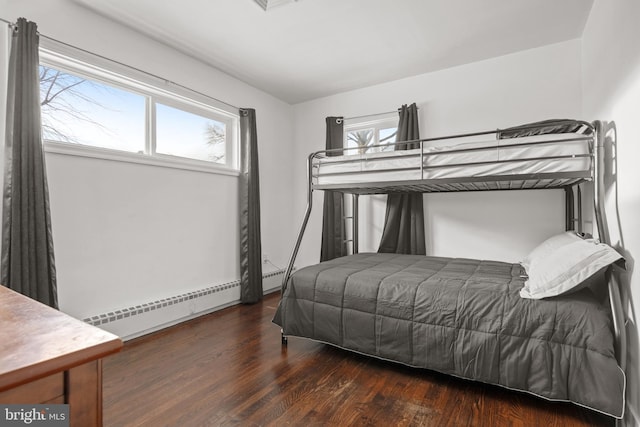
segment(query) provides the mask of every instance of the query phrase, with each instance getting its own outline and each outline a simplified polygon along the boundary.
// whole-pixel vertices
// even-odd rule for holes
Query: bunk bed
[[[369,153],[322,150],[308,157],[308,187],[306,212],[283,280],[282,296],[273,321],[282,328],[283,346],[289,336],[303,337],[375,357],[530,393],[550,400],[569,401],[620,419],[624,414],[626,338],[624,332],[625,321],[616,271],[620,256],[612,256],[605,209],[604,158],[606,139],[604,123],[569,120],[551,120],[504,129],[419,140],[417,149]],[[599,242],[571,231],[541,244],[521,265],[492,261],[378,253],[357,253],[357,204],[359,195],[404,192],[444,192],[529,189],[565,189],[568,196],[577,188],[577,230],[582,231],[581,188],[593,192]],[[332,190],[354,195],[354,254],[292,271],[312,208],[312,192],[318,190]],[[605,247],[608,259],[599,265],[581,265],[575,278],[581,284],[549,294],[532,295],[534,265],[545,274],[549,268],[537,258],[578,243]],[[597,298],[599,287],[604,288],[604,298]],[[579,185],[591,181],[593,185]]]

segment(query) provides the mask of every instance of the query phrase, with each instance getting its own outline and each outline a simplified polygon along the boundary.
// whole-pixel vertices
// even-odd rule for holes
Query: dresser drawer
[[[0,403],[5,404],[28,404],[51,403],[64,403],[64,373],[60,372],[49,376],[0,392]]]

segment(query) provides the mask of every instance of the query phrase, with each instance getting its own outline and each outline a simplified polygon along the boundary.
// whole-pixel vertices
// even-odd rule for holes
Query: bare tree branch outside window
[[[92,119],[82,108],[83,104],[88,103],[101,108],[106,108],[97,99],[87,96],[86,92],[80,89],[90,86],[97,91],[109,89],[103,85],[99,85],[91,81],[48,67],[40,66],[40,85],[42,120],[43,139],[72,143],[79,143],[69,124],[78,120],[89,123],[99,128],[106,133],[110,131],[100,123]]]
[[[347,133],[347,140],[355,144],[358,149],[358,154],[364,154],[367,150],[373,139],[373,129],[365,129],[367,130],[352,131]]]
[[[366,129],[362,130],[351,131],[347,133],[347,142],[354,144],[357,148],[357,154],[363,154],[369,151],[373,151],[376,152],[393,150],[393,145],[387,145],[394,142],[395,142],[396,131],[384,137],[378,137],[378,143],[375,142],[374,134],[375,130],[373,129]],[[386,145],[381,147],[370,147],[373,145]],[[353,155],[353,152],[349,153]]]
[[[226,133],[224,128],[218,124],[214,122],[207,122],[205,132],[206,143],[213,148],[213,152],[209,156],[211,161],[218,163],[223,163],[225,156],[224,150],[226,141]]]

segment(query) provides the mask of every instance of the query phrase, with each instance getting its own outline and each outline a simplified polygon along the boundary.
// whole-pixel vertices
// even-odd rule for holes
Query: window
[[[398,119],[396,115],[375,120],[357,123],[350,123],[345,125],[345,137],[344,146],[352,149],[345,152],[347,154],[360,154],[387,151],[393,151],[396,138]]]
[[[218,163],[224,163],[226,156],[225,148],[226,132],[226,124],[222,122],[165,105],[160,103],[156,103],[156,152],[162,154],[189,158]]]
[[[392,113],[369,116],[365,119],[346,119],[344,129],[344,139],[343,146],[351,149],[345,150],[345,154],[360,154],[387,151],[393,151],[399,118],[397,113]],[[383,227],[382,223],[377,223],[370,213],[384,208],[386,201],[386,195],[364,195],[359,197],[359,219],[358,248],[360,252],[369,251],[376,252]],[[352,220],[353,210],[353,199],[351,195],[344,194],[345,218]],[[346,222],[346,239],[351,245],[350,250],[354,251],[352,222]]]
[[[44,140],[143,153],[145,148],[145,97],[112,86],[87,79],[51,67],[40,65],[40,94],[42,118],[42,134]]]
[[[41,53],[40,78],[40,92],[42,115],[42,133],[47,151],[59,152],[166,166],[210,171],[237,170],[236,139],[238,121],[237,114],[212,105],[209,99],[176,87],[170,91],[161,88],[162,82],[153,85],[146,82],[148,76],[128,77],[135,71],[125,69],[114,72],[44,49]]]

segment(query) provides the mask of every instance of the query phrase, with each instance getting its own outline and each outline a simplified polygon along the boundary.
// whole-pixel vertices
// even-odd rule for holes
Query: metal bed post
[[[604,157],[605,151],[604,142],[605,144],[605,137],[601,121],[595,121],[594,126],[595,130],[594,147],[593,151],[594,155],[594,160],[593,164],[594,170],[594,203],[597,229],[600,241],[609,245],[611,244],[607,218],[605,207],[604,163],[605,161]]]
[[[577,229],[578,233],[582,233],[583,231],[583,216],[582,195],[581,187],[582,186],[578,185],[576,186],[577,190]]]
[[[565,187],[565,198],[567,209],[571,209],[570,215],[567,215],[567,231],[573,230],[579,233],[583,233],[583,213],[581,184],[575,184],[569,187]],[[571,228],[569,228],[569,224],[571,224]]]
[[[352,196],[352,253],[356,255],[359,251],[358,238],[359,240],[358,229],[359,205],[358,206],[359,200],[359,195],[355,193]]]
[[[565,230],[568,231],[572,230],[576,230],[575,202],[574,197],[574,193],[573,186],[564,186],[565,198]]]
[[[604,180],[605,160],[605,149],[606,137],[603,124],[600,120],[593,123],[596,132],[594,143],[594,197],[595,213],[598,233],[600,241],[611,246],[611,239],[608,227],[605,205],[606,201],[606,192]],[[620,286],[615,269],[619,268],[614,265],[608,268],[606,276],[608,284],[608,290],[613,320],[616,349],[616,355],[619,365],[622,370],[626,375],[626,357],[627,347],[624,309],[622,305],[621,298]],[[616,425],[622,425],[622,420],[616,420]]]
[[[419,144],[420,146],[420,179],[423,180],[424,178],[424,140],[420,140]]]

